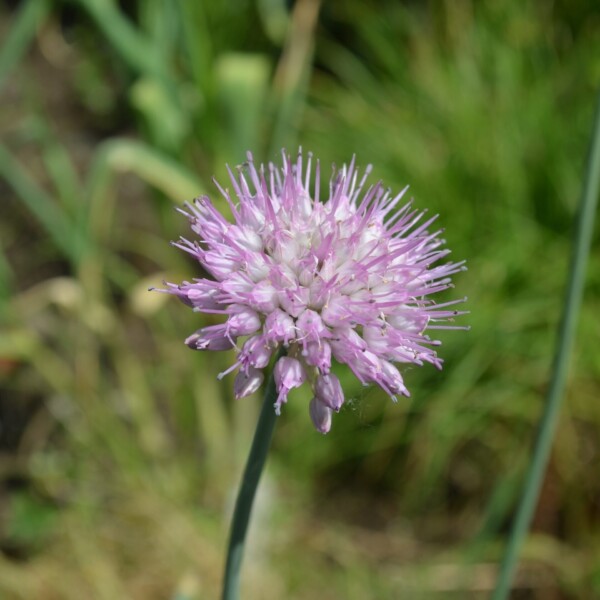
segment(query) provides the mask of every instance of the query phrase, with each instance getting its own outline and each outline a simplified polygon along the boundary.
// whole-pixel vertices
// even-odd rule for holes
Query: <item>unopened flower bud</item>
[[[336,375],[330,373],[330,374],[318,376],[315,383],[315,396],[328,407],[337,412],[339,411],[344,402],[344,396],[341,384]]]
[[[277,308],[278,304],[278,294],[276,290],[267,280],[263,280],[255,285],[249,295],[249,303],[252,308],[263,313],[268,314]]]
[[[258,390],[264,379],[263,372],[252,367],[249,367],[247,371],[239,371],[234,381],[234,395],[236,399],[240,399],[250,395]]]
[[[259,335],[251,338],[246,341],[243,347],[240,356],[241,363],[245,363],[257,369],[261,369],[267,366],[271,356],[272,350],[268,345],[264,337]]]
[[[332,354],[331,347],[327,341],[314,341],[306,343],[306,347],[302,354],[307,364],[318,368],[320,372],[325,374],[329,372],[331,367],[331,358]]]
[[[254,333],[260,329],[262,324],[259,316],[254,310],[242,305],[233,305],[231,311],[232,314],[227,322],[227,328],[229,333],[234,336],[242,336]]]
[[[287,401],[287,394],[292,389],[301,386],[307,377],[301,364],[297,359],[289,357],[282,357],[276,363],[274,369],[274,376],[278,397],[274,407],[279,415],[281,404]]]
[[[274,342],[283,343],[287,346],[295,337],[296,329],[292,318],[287,313],[280,309],[276,309],[268,315],[265,321],[265,326],[264,328],[266,337]]]
[[[383,389],[385,389],[393,398],[397,394],[401,394],[409,397],[410,395],[404,383],[402,376],[397,368],[391,363],[389,361],[381,360],[380,362],[382,371],[378,380]]]
[[[311,419],[317,431],[324,434],[328,433],[331,428],[332,416],[332,409],[314,396],[309,405],[309,411]]]
[[[219,351],[231,349],[234,345],[234,341],[227,333],[224,325],[217,325],[203,328],[197,331],[185,340],[185,344],[192,349],[199,350],[212,350]]]

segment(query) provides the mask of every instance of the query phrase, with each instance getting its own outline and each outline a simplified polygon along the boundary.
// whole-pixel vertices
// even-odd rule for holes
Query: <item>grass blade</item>
[[[545,409],[539,425],[538,435],[516,516],[501,565],[493,600],[503,600],[508,597],[518,559],[519,552],[528,530],[539,495],[550,452],[558,418],[560,405],[566,383],[568,368],[568,361],[574,341],[575,329],[584,289],[586,267],[591,244],[595,216],[600,188],[600,93],[599,93],[584,186],[579,208],[573,244],[568,284],[552,369],[551,383],[547,395]]]
[[[117,138],[106,142],[97,153],[95,163],[91,170],[91,181],[98,177],[103,178],[103,172],[107,170],[116,173],[131,172],[159,190],[172,200],[179,203],[186,199],[191,199],[203,193],[205,188],[196,176],[179,163],[163,153],[139,141]]]
[[[302,110],[307,92],[314,49],[315,30],[317,26],[320,7],[320,0],[303,0],[296,3],[293,12],[290,30],[283,53],[276,72],[274,84],[277,108],[277,113],[270,147],[269,156],[274,156],[284,147],[291,149],[295,144],[298,120]]]
[[[129,66],[135,70],[147,75],[163,78],[166,72],[164,61],[151,41],[123,16],[112,0],[80,0],[81,4],[87,9],[111,44]]]
[[[266,57],[258,54],[240,53],[228,53],[221,56],[217,62],[215,68],[219,91],[219,101],[228,117],[225,124],[226,133],[223,137],[225,147],[224,154],[231,160],[232,156],[241,163],[245,158],[245,151],[258,148],[258,144],[268,82],[270,65]]]
[[[77,241],[72,225],[63,210],[61,210],[48,194],[40,188],[27,172],[12,156],[5,147],[0,145],[0,174],[14,190],[19,198],[32,214],[44,227],[50,235],[55,243],[73,263],[78,263]]]
[[[13,66],[19,61],[35,34],[37,27],[47,13],[48,8],[48,4],[46,0],[30,0],[24,4],[8,29],[8,34],[0,51],[0,86]]]

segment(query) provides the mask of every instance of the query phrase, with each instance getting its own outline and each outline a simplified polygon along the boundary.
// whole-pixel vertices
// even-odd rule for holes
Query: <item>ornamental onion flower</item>
[[[432,297],[451,286],[451,276],[464,268],[464,262],[441,262],[449,253],[440,237],[442,230],[429,231],[436,218],[413,208],[412,201],[402,204],[407,187],[395,196],[379,182],[366,187],[370,166],[360,175],[354,160],[331,176],[328,198],[320,200],[320,172],[318,160],[313,181],[311,154],[305,168],[301,150],[294,162],[284,153],[281,169],[272,164],[256,168],[251,153],[236,174],[229,169],[232,192],[216,184],[229,206],[233,223],[224,217],[205,195],[180,210],[188,219],[197,239],[180,238],[174,245],[195,257],[207,275],[179,285],[168,283],[165,289],[198,312],[223,315],[224,323],[203,327],[187,338],[186,345],[197,350],[236,350],[235,363],[218,377],[238,369],[233,391],[238,399],[256,391],[263,381],[263,371],[278,347],[285,346],[287,356],[276,362],[274,375],[278,393],[274,408],[278,415],[291,389],[308,382],[314,392],[308,411],[317,430],[326,434],[331,427],[332,413],[340,410],[345,398],[338,378],[331,372],[332,360],[347,365],[363,385],[378,384],[393,400],[409,394],[397,365],[430,363],[441,369],[442,363],[435,349],[441,343],[428,337],[427,330],[460,328],[444,323],[461,313],[453,307],[465,299],[436,304]]]

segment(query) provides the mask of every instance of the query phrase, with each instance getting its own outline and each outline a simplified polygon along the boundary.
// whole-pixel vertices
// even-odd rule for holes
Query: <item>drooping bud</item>
[[[300,314],[297,320],[297,327],[303,332],[305,337],[309,340],[320,340],[323,338],[331,337],[331,334],[324,324],[318,313],[313,310],[307,309]]]
[[[381,368],[381,372],[377,381],[383,389],[395,399],[395,394],[401,394],[408,397],[410,394],[404,383],[402,376],[397,368],[391,362],[384,360],[380,360]]]
[[[225,324],[220,325],[208,326],[197,331],[185,340],[185,344],[192,349],[199,350],[212,350],[219,351],[232,349],[235,339],[227,334]]]
[[[229,311],[231,315],[227,323],[227,328],[230,334],[234,336],[242,336],[252,334],[259,330],[262,324],[259,315],[254,310],[242,305],[232,305]]]
[[[350,365],[356,358],[360,354],[365,351],[366,345],[363,339],[353,330],[349,328],[340,328],[335,331],[336,336],[330,342],[333,355],[339,362],[348,364]]]
[[[309,411],[311,419],[316,429],[321,433],[325,434],[329,432],[331,428],[332,416],[332,409],[314,396],[309,405]]]
[[[175,286],[168,284],[171,289],[169,291],[179,297],[181,301],[197,310],[212,309],[219,308],[219,303],[215,300],[219,292],[216,282],[201,281],[192,284],[188,282],[184,282],[181,286]]]
[[[279,415],[281,404],[287,401],[288,392],[292,389],[301,386],[307,377],[301,364],[297,359],[289,357],[282,357],[276,363],[274,369],[274,376],[278,397],[274,407]]]
[[[332,354],[331,347],[327,341],[315,341],[306,343],[305,349],[302,354],[307,364],[318,368],[320,372],[325,374],[329,372],[331,367],[331,358]]]
[[[268,315],[265,321],[265,335],[271,340],[275,342],[283,342],[286,346],[296,337],[296,328],[293,320],[287,313],[280,309],[276,309]]]
[[[252,366],[257,369],[262,369],[268,365],[272,353],[272,349],[268,344],[262,334],[251,338],[246,341],[239,356],[240,364]]]
[[[234,381],[234,395],[236,399],[240,399],[250,395],[258,390],[264,379],[263,372],[250,366],[247,371],[247,372],[240,370],[237,375]]]
[[[330,374],[317,376],[314,389],[316,398],[333,410],[339,412],[340,409],[344,402],[344,395],[341,384],[336,375],[330,373]]]
[[[374,382],[378,381],[381,371],[381,361],[374,353],[367,350],[357,353],[347,364],[361,382],[366,383]]]

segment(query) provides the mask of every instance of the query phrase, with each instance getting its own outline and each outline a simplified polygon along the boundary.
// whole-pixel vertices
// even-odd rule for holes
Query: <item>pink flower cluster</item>
[[[401,205],[405,190],[394,196],[379,183],[366,187],[370,167],[360,176],[354,161],[331,176],[328,199],[320,201],[320,170],[316,163],[314,183],[311,179],[312,155],[304,168],[301,150],[294,162],[283,153],[283,166],[255,167],[251,153],[237,174],[229,170],[233,192],[216,185],[228,204],[234,221],[229,222],[205,195],[183,209],[198,240],[181,239],[174,245],[191,254],[201,265],[208,276],[179,284],[167,284],[167,290],[198,312],[220,314],[227,318],[223,323],[202,328],[187,338],[186,345],[197,350],[236,350],[236,362],[219,377],[238,369],[233,388],[238,399],[257,391],[263,380],[263,373],[276,349],[283,345],[287,352],[273,367],[278,396],[274,407],[278,415],[291,390],[308,381],[314,393],[308,410],[318,432],[329,432],[333,413],[345,402],[339,379],[331,370],[332,359],[347,365],[363,384],[377,384],[392,397],[409,394],[396,363],[432,364],[441,369],[441,361],[434,348],[440,344],[426,335],[425,330],[460,327],[442,324],[460,313],[452,307],[465,299],[437,304],[430,297],[451,286],[450,276],[465,268],[463,262],[438,264],[449,253],[439,236],[441,231],[428,232],[436,217],[424,218],[425,213],[414,209],[411,202]]]

